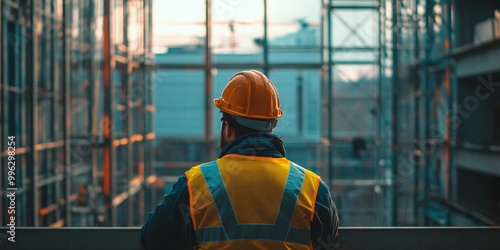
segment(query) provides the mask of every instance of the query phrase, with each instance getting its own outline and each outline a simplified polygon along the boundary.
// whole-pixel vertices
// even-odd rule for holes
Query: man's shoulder
[[[185,173],[189,172],[198,171],[202,168],[211,167],[211,166],[215,166],[217,165],[217,161],[209,161],[211,162],[207,162],[196,165],[187,170]]]
[[[186,181],[188,180],[192,180],[201,178],[203,176],[203,172],[208,170],[208,169],[213,167],[217,167],[217,163],[216,161],[212,161],[210,162],[203,163],[192,167],[188,170],[184,172],[184,176],[183,177]]]
[[[311,170],[300,165],[292,161],[290,161],[290,165],[297,168],[306,173],[314,177],[315,178],[317,178],[321,180],[321,177],[317,174]]]

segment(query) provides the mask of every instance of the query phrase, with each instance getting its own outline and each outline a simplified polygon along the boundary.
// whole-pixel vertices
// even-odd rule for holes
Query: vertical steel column
[[[391,161],[392,175],[392,193],[392,207],[391,214],[392,226],[398,226],[398,182],[397,178],[398,174],[398,102],[398,58],[398,40],[399,36],[398,17],[398,6],[399,0],[392,0],[392,65],[392,98],[391,102],[392,114],[391,130],[392,132],[391,139],[392,157]]]
[[[148,55],[153,52],[152,51],[152,45],[153,23],[153,16],[152,12],[153,8],[153,0],[145,0],[148,1],[149,8],[148,23],[148,35],[149,39],[148,48]],[[155,175],[156,172],[154,166],[154,144],[152,141],[148,143],[150,145],[148,153],[149,162],[151,170],[151,175]],[[154,78],[150,79],[149,78],[150,83],[149,94],[150,99],[149,102],[152,106],[154,103],[154,97],[153,90],[155,85]],[[151,196],[155,198],[152,199],[153,204],[152,205],[154,206],[156,202],[156,192],[157,192],[156,188],[152,188],[151,192]],[[154,119],[154,113],[151,114],[151,120],[148,122],[153,123]],[[151,76],[153,76],[153,74],[151,71]],[[153,129],[151,129],[151,132],[153,132]],[[152,128],[152,123],[151,126]]]
[[[414,122],[414,141],[420,141],[420,121],[419,116],[420,112],[420,96],[416,94],[420,92],[420,64],[417,64],[413,76],[415,77],[414,92],[415,103],[414,110],[415,119]],[[414,210],[415,226],[419,225],[419,201],[420,179],[420,168],[419,164],[415,164],[414,179],[414,190],[413,196]],[[419,19],[418,8],[420,0],[415,0],[414,13],[413,11],[414,19],[414,57],[415,61],[420,59],[419,26]],[[419,150],[419,147],[417,143],[415,143],[414,150]]]
[[[26,58],[27,74],[28,94],[27,103],[29,126],[32,126],[29,130],[29,148],[30,150],[27,156],[28,175],[30,179],[29,198],[29,203],[28,207],[31,209],[31,213],[28,213],[28,226],[39,226],[39,207],[38,170],[39,170],[38,159],[38,153],[36,149],[36,145],[38,137],[37,129],[38,129],[38,114],[37,110],[38,98],[38,71],[39,63],[37,55],[38,38],[34,26],[36,19],[36,2],[33,0],[29,2],[28,22],[25,27],[29,27],[33,33],[32,38],[27,41],[27,51]],[[23,30],[23,35],[25,35],[26,30]]]
[[[141,66],[142,84],[140,84],[142,91],[140,108],[141,112],[141,117],[139,117],[139,130],[144,140],[138,145],[138,174],[141,179],[141,183],[142,187],[139,193],[138,199],[139,203],[137,221],[143,221],[145,210],[148,209],[145,201],[147,192],[146,191],[147,187],[145,184],[145,166],[144,162],[146,157],[145,146],[149,142],[146,138],[147,133],[146,128],[148,114],[147,107],[147,92],[150,88],[149,79],[150,76],[148,71],[149,67],[148,63],[149,51],[149,31],[148,33],[149,25],[149,7],[148,0],[143,0],[142,4],[143,6],[142,12],[143,18],[142,17],[143,33],[143,52]]]
[[[96,78],[99,68],[96,67],[95,58],[95,32],[90,32],[89,43],[89,53],[90,53],[88,65],[89,65],[90,92],[89,100],[90,104],[90,110],[88,118],[90,131],[89,132],[91,148],[90,159],[91,170],[89,176],[91,189],[89,189],[89,205],[93,212],[90,216],[93,222],[92,225],[95,225],[96,203],[96,192],[97,194],[96,188],[98,185],[99,172],[98,167],[98,154],[99,150],[98,143],[98,121],[99,97],[99,82]],[[88,27],[95,27],[96,18],[95,17],[95,1],[89,1],[89,20]]]
[[[65,226],[72,226],[71,215],[71,202],[70,198],[71,194],[71,161],[70,140],[71,118],[70,107],[71,103],[70,88],[70,74],[71,66],[70,62],[71,50],[71,30],[72,6],[71,2],[63,1],[63,18],[62,22],[63,36],[63,62],[64,66],[62,70],[63,74],[62,90],[63,92],[63,114],[62,118],[64,123],[63,128],[63,138],[64,142],[63,151],[63,159],[64,177],[63,184],[64,186]]]
[[[328,95],[328,116],[327,128],[328,146],[328,160],[327,164],[328,168],[328,182],[331,189],[333,186],[333,177],[334,179],[333,168],[333,114],[334,116],[333,109],[334,108],[333,101],[333,48],[332,19],[332,0],[328,0],[327,13],[327,19],[328,51],[328,56],[327,54],[328,62],[328,89],[327,87]]]
[[[326,29],[325,31],[326,24],[325,20],[327,17],[327,13],[325,4],[324,0],[321,0],[321,8],[320,12],[321,18],[320,47],[320,51],[322,67],[320,70],[320,87],[321,93],[320,91],[321,101],[321,116],[320,135],[322,139],[325,137],[326,123],[327,122],[325,118],[326,117],[325,110],[326,103],[325,98],[326,100],[325,93],[326,93],[325,86],[327,81],[326,76],[326,67],[327,67],[325,59],[326,53],[325,37]],[[322,165],[325,168],[319,173],[322,175],[325,173],[322,171],[327,171],[327,163],[328,159],[324,159],[324,155],[320,154],[323,158]],[[329,180],[326,181],[329,183]],[[320,152],[323,153],[324,151]]]
[[[269,62],[268,58],[269,54],[268,45],[268,19],[267,4],[267,0],[263,0],[263,9],[264,13],[263,28],[264,33],[263,42],[263,73],[267,76],[269,73]]]
[[[128,194],[127,205],[127,211],[126,213],[128,217],[127,222],[128,222],[128,226],[132,226],[133,216],[133,199],[131,189],[130,182],[133,178],[133,168],[134,164],[133,149],[133,144],[130,139],[133,135],[132,126],[132,118],[133,114],[132,109],[133,100],[132,89],[132,81],[133,61],[132,63],[133,58],[130,47],[129,40],[128,28],[129,24],[129,9],[128,0],[123,0],[123,43],[127,49],[126,53],[127,57],[126,67],[124,72],[122,72],[122,80],[125,84],[125,118],[125,135],[130,141],[125,145],[127,152],[127,156],[120,156],[127,158],[126,165],[121,167],[127,168],[127,190]]]
[[[206,161],[210,161],[213,157],[212,136],[212,76],[211,72],[212,68],[212,54],[211,47],[212,25],[212,0],[205,0],[206,4],[205,13],[206,16],[205,21],[205,30],[206,34],[205,41],[205,57],[204,67],[205,79],[205,143],[206,153],[205,157]]]
[[[457,139],[458,127],[454,125],[454,118],[457,118],[458,106],[454,104],[458,104],[458,81],[454,68],[450,76],[451,80],[450,95],[450,99],[448,102],[449,115],[451,124],[449,125],[450,133],[450,146],[454,152],[455,149],[455,144]],[[460,46],[460,42],[459,38],[461,37],[460,30],[460,12],[455,4],[460,1],[451,0],[451,6],[450,15],[453,15],[448,22],[450,29],[454,32],[451,34],[450,47],[451,51],[452,51]],[[458,179],[457,167],[455,164],[455,154],[451,152],[450,157],[450,170],[449,197],[453,200],[457,200],[458,196],[458,184],[457,177]]]
[[[56,24],[58,21],[55,13],[56,7],[54,1],[50,1],[47,7],[47,11],[51,14],[48,18],[50,25],[50,32],[49,30],[50,38],[50,75],[49,79],[51,86],[52,93],[51,100],[51,116],[53,120],[52,133],[52,141],[56,141],[58,139],[56,135],[59,131],[61,131],[59,126],[61,121],[58,113],[56,107],[58,104],[57,100],[58,96],[56,92],[56,86],[60,85],[56,69],[57,65],[56,50],[57,50],[56,41],[56,37],[58,32],[59,32],[56,28]],[[59,202],[62,198],[61,191],[61,181],[53,182],[54,188],[54,204],[59,204]],[[61,209],[55,210],[55,215],[54,222],[60,221],[61,217]],[[52,149],[54,157],[52,160],[55,162],[57,158],[57,149]],[[64,143],[61,149],[64,150]],[[51,166],[55,168],[59,166]],[[57,170],[54,174],[58,174]]]
[[[426,0],[425,16],[426,36],[425,42],[424,71],[424,89],[423,93],[424,95],[424,117],[430,117],[430,108],[432,89],[431,79],[429,69],[431,48],[433,39],[432,33],[433,31],[433,27],[431,22],[432,18],[432,13],[434,4],[434,0]],[[424,204],[423,202],[424,210],[424,221],[425,225],[428,225],[427,220],[427,208],[429,187],[430,161],[430,156],[427,154],[425,154],[424,167]],[[426,147],[426,143],[430,140],[430,120],[426,120],[424,128],[424,140],[423,146]]]
[[[149,70],[150,67],[149,62],[149,40],[148,38],[149,34],[151,14],[150,13],[150,0],[144,0],[143,5],[144,5],[145,17],[144,25],[145,25],[143,33],[144,35],[144,58],[143,67],[145,73],[143,97],[144,109],[143,117],[144,121],[143,125],[144,125],[142,133],[144,139],[143,148],[143,153],[142,166],[144,192],[143,201],[143,207],[140,212],[140,219],[143,220],[145,216],[150,210],[151,203],[155,199],[152,193],[153,189],[148,184],[147,179],[152,173],[151,169],[149,164],[151,159],[150,155],[152,150],[146,150],[150,149],[151,141],[147,140],[148,129],[149,123],[148,118],[148,114],[151,112],[146,107],[150,105],[149,100],[150,95],[149,93],[152,88],[151,79],[152,75]]]
[[[377,141],[379,146],[375,146],[374,155],[375,162],[374,166],[375,170],[375,174],[374,178],[380,181],[382,181],[383,176],[381,174],[381,164],[379,164],[379,160],[383,159],[381,152],[381,148],[383,144],[381,143],[382,131],[382,103],[381,98],[382,94],[383,70],[383,54],[384,52],[382,48],[383,46],[383,34],[384,36],[382,25],[383,25],[382,16],[384,13],[383,8],[383,0],[378,0],[379,7],[377,8],[378,14],[377,25],[378,23],[377,60],[378,70],[377,93],[376,103],[377,107],[376,119],[375,140],[375,145],[377,145]],[[376,224],[379,224],[380,219],[379,218],[383,219],[383,215],[376,213],[375,218]]]
[[[103,67],[104,103],[103,132],[104,141],[103,150],[103,191],[109,223],[106,223],[110,226],[116,226],[116,208],[113,204],[113,200],[116,189],[116,184],[113,177],[116,173],[115,151],[115,147],[113,144],[115,137],[115,114],[114,104],[115,98],[112,81],[112,77],[114,65],[114,61],[112,49],[111,34],[112,25],[111,24],[111,0],[104,0],[103,23]]]
[[[297,117],[298,127],[298,132],[299,136],[303,135],[303,109],[303,79],[302,72],[299,71],[299,75],[297,77],[297,109],[298,113]]]
[[[453,92],[457,87],[456,83],[452,81],[453,77],[452,76],[452,69],[449,65],[446,71],[448,83],[447,94],[448,94],[447,107],[448,111],[446,119],[446,134],[445,138],[446,146],[448,152],[446,161],[447,163],[446,168],[446,175],[447,177],[445,197],[446,199],[450,199],[452,197],[451,192],[451,185],[452,169],[454,161],[453,160],[453,150],[451,145],[452,139],[453,129],[452,124],[452,114],[454,97]],[[454,0],[449,0],[447,4],[447,15],[448,45],[448,49],[447,53],[450,55],[455,45],[453,33],[456,32],[454,27],[452,25],[454,20],[452,20],[452,15]]]

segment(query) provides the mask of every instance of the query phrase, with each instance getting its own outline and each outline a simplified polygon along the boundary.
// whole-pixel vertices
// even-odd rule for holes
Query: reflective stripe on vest
[[[212,197],[222,225],[222,226],[199,228],[195,231],[198,243],[199,244],[214,242],[234,240],[263,240],[287,242],[306,245],[310,245],[310,230],[303,228],[294,228],[289,226],[296,207],[299,194],[301,190],[305,175],[305,170],[291,162],[283,194],[275,223],[273,224],[239,224],[236,217],[233,207],[216,162],[209,162],[200,166],[201,172]]]

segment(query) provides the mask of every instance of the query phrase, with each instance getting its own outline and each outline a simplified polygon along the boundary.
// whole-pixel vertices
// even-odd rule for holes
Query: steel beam
[[[366,3],[352,4],[357,1],[351,1],[348,3],[335,3],[330,6],[330,10],[343,10],[341,9],[348,10],[376,10],[380,8],[380,5],[376,4],[375,1],[372,3]]]
[[[382,88],[383,90],[383,84],[385,80],[384,65],[385,45],[385,11],[383,2],[386,0],[378,0],[378,6],[379,4],[377,22],[378,28],[377,47],[371,51],[377,51],[378,77],[377,81],[376,112],[375,117],[376,115],[375,127],[376,125],[374,140],[378,142],[379,147],[375,147],[373,160],[375,171],[374,179],[385,179],[385,174],[380,163],[383,158],[385,160],[383,134],[384,136],[383,127],[383,117],[385,108],[382,101],[383,95]],[[385,225],[384,220],[386,216],[381,214],[375,213],[375,220],[377,225]],[[385,206],[383,201],[379,203]],[[381,190],[388,190],[386,188]]]
[[[64,123],[64,121],[61,114],[57,112],[57,108],[59,96],[56,92],[57,87],[61,84],[58,77],[56,68],[57,66],[57,61],[56,52],[58,48],[56,40],[58,42],[57,36],[59,32],[57,28],[60,21],[56,19],[49,21],[50,33],[50,42],[49,46],[51,50],[49,64],[50,62],[50,73],[49,82],[51,86],[52,95],[50,100],[51,102],[51,115],[53,123],[52,128],[52,136],[51,140],[53,141],[57,139],[57,134],[62,129],[59,126],[61,122]],[[59,182],[54,183],[54,202],[59,203],[63,198],[61,187],[62,180],[57,181]],[[56,8],[55,3],[53,3],[46,6],[47,10],[50,14],[55,13]],[[55,212],[55,217],[52,221],[57,221],[61,220],[62,210],[58,208]],[[56,149],[52,151],[54,157],[52,161],[57,162],[57,156]],[[48,225],[49,225],[53,222],[49,222]]]
[[[263,27],[264,34],[263,32],[263,73],[267,76],[269,73],[269,52],[268,31],[268,13],[267,0],[263,0],[263,12],[264,16]]]
[[[205,157],[206,161],[211,161],[213,156],[212,135],[212,94],[212,66],[212,47],[211,43],[212,33],[212,0],[205,0],[205,36],[204,65],[205,87],[205,100],[204,104],[205,112],[205,148],[206,152]]]
[[[485,74],[493,72],[500,71],[500,64],[497,59],[500,58],[500,39],[496,39],[486,44],[466,48],[458,49],[454,51],[453,55],[455,62],[455,70],[457,78],[462,78],[476,75]]]
[[[132,82],[133,62],[132,64],[133,58],[129,42],[129,34],[128,30],[129,26],[129,9],[128,0],[123,0],[123,45],[127,46],[126,56],[127,60],[126,63],[122,69],[122,88],[124,88],[125,100],[121,100],[125,103],[125,116],[123,121],[125,130],[125,136],[130,139],[133,134],[132,128],[133,124],[132,120],[133,116],[132,100],[133,96],[132,89],[133,82]],[[134,155],[133,148],[133,144],[129,139],[129,143],[125,144],[126,150],[126,155],[118,156],[126,159],[125,164],[121,164],[127,174],[127,180],[133,180]],[[125,213],[127,217],[128,226],[132,226],[131,222],[133,221],[133,195],[129,192],[126,206],[127,210]],[[127,191],[131,190],[127,187]]]
[[[34,33],[35,31],[34,25],[37,19],[35,18],[36,12],[35,1],[29,1],[29,14],[27,27],[29,27],[33,33],[31,39],[26,43],[27,59],[26,70],[27,68],[27,76],[26,74],[28,89],[27,107],[28,113],[29,137],[28,142],[30,149],[27,160],[28,174],[30,181],[29,202],[30,212],[28,215],[29,226],[39,226],[39,198],[40,200],[38,185],[38,171],[39,169],[38,154],[35,149],[36,143],[39,137],[37,132],[38,124],[38,114],[37,110],[38,106],[38,82],[40,62],[38,60],[38,36]],[[22,35],[26,35],[28,31],[23,30]]]
[[[99,147],[100,144],[97,138],[99,138],[98,130],[99,124],[98,126],[99,118],[98,120],[99,106],[99,83],[96,72],[100,71],[99,70],[96,65],[95,58],[95,47],[96,43],[95,38],[95,32],[89,32],[90,37],[89,38],[89,61],[88,65],[89,69],[90,92],[89,99],[90,111],[88,117],[88,125],[90,130],[88,134],[89,138],[86,138],[86,142],[90,144],[90,149],[91,151],[89,156],[90,164],[90,170],[88,175],[90,187],[88,190],[89,194],[89,205],[94,211],[97,210],[96,204],[98,201],[96,200],[97,196],[97,188],[99,185],[98,181],[99,177],[98,161]],[[95,12],[95,1],[89,1],[89,12],[88,27],[93,27],[96,25]],[[91,221],[96,221],[96,212],[89,215]]]
[[[500,165],[497,163],[500,162],[500,155],[496,152],[474,151],[470,149],[461,147],[454,150],[456,153],[456,161],[460,163],[460,168],[468,169],[479,173],[483,173],[491,176],[495,176],[500,177]]]
[[[70,148],[71,144],[70,140],[71,120],[71,109],[70,111],[71,99],[70,85],[71,79],[70,72],[71,52],[71,24],[70,19],[72,11],[72,3],[67,1],[62,2],[63,8],[63,20],[62,24],[63,36],[63,77],[62,81],[63,101],[63,112],[62,116],[63,122],[63,139],[64,143],[63,150],[63,163],[64,178],[63,183],[64,197],[65,214],[64,218],[66,226],[72,226],[71,215],[71,203],[70,199],[71,193],[71,152]]]
[[[423,128],[424,132],[423,139],[427,140],[431,139],[431,133],[430,128],[432,120],[431,115],[431,111],[432,95],[434,90],[433,81],[429,71],[432,47],[434,42],[434,30],[432,21],[433,9],[435,4],[434,0],[425,0],[425,19],[426,37],[424,47],[424,58],[423,71],[424,75],[423,84],[423,102],[424,108],[423,113],[425,118],[427,119]],[[423,202],[424,215],[427,215],[430,178],[430,166],[432,166],[430,154],[425,154],[424,159],[426,166],[424,169],[423,184],[423,190],[424,204]],[[427,218],[424,216],[424,224],[427,225]],[[425,143],[422,147],[426,147]]]
[[[268,65],[269,69],[322,69],[323,65],[322,63],[308,63],[306,64],[302,63],[273,63]],[[181,69],[190,70],[201,70],[205,69],[204,64],[186,64],[164,63],[159,62],[155,66],[155,70]],[[213,63],[211,67],[218,69],[230,69],[253,68],[262,68],[265,66],[260,63]],[[373,60],[346,60],[344,61],[335,61],[330,65],[374,65],[378,63]]]
[[[414,180],[415,190],[413,195],[414,211],[413,215],[415,219],[415,225],[419,225],[420,209],[419,201],[420,199],[419,195],[420,185],[420,168],[419,164],[414,164],[415,169],[414,174]],[[414,60],[419,60],[420,58],[419,22],[420,20],[418,17],[418,6],[421,0],[415,0],[415,3],[413,15],[416,17],[413,21],[414,21],[414,42],[415,44],[413,54]],[[420,137],[420,121],[419,117],[420,109],[420,95],[415,94],[414,97],[414,111],[413,109],[415,119],[414,120],[414,136],[417,141]],[[421,91],[420,74],[420,64],[416,64],[415,68],[414,81],[414,93],[418,93]],[[413,150],[420,150],[416,143]]]
[[[398,52],[398,45],[399,32],[398,23],[399,7],[398,9],[399,0],[392,0],[392,71],[392,88],[391,111],[392,115],[391,124],[391,142],[392,156],[391,160],[392,178],[393,183],[392,188],[392,196],[391,219],[393,227],[398,225],[398,185],[397,181],[398,171],[398,158],[399,154],[398,145],[398,101],[399,83]]]
[[[446,199],[451,199],[451,175],[454,162],[453,155],[454,157],[454,152],[451,146],[451,140],[453,132],[454,126],[452,126],[452,116],[453,104],[456,99],[453,95],[453,89],[456,89],[458,84],[453,80],[455,74],[454,69],[448,64],[445,73],[445,87],[447,94],[448,99],[446,103],[448,111],[446,118],[445,148],[446,173],[445,190],[444,194]],[[446,5],[447,6],[446,13],[448,35],[447,38],[446,54],[450,55],[452,50],[455,45],[452,23],[453,0],[449,0]]]
[[[116,192],[116,184],[114,176],[116,173],[116,163],[115,159],[116,149],[113,143],[115,136],[115,107],[114,109],[115,99],[114,88],[112,85],[112,77],[114,69],[113,54],[111,31],[112,27],[111,22],[112,15],[111,0],[104,0],[103,23],[103,74],[104,96],[104,108],[103,131],[104,142],[103,151],[103,192],[104,196],[108,222],[107,224],[111,226],[115,226],[117,221],[116,214],[116,207],[111,204]]]
[[[327,89],[327,99],[328,107],[327,120],[328,118],[327,127],[327,134],[328,142],[327,151],[328,149],[327,156],[328,180],[329,180],[330,189],[332,188],[333,184],[332,180],[334,180],[333,169],[333,159],[334,155],[333,148],[333,110],[333,89],[334,91],[333,74],[333,40],[332,35],[333,37],[333,23],[332,11],[330,9],[332,4],[332,0],[328,0],[327,25],[327,31],[328,51],[327,60],[328,64]]]

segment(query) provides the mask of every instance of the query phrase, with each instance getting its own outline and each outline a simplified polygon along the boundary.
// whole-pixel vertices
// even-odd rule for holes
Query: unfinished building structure
[[[31,226],[139,226],[179,176],[190,167],[217,158],[220,116],[210,101],[218,96],[231,76],[240,70],[257,69],[268,75],[278,88],[285,114],[274,131],[284,139],[288,158],[318,173],[330,186],[343,226],[475,226],[498,225],[500,220],[500,3],[496,0],[363,0],[269,1],[265,0],[235,1],[188,0],[155,2],[162,14],[153,18],[153,0],[31,1],[0,0],[0,70],[1,148],[2,170],[0,178],[1,194],[5,196],[8,185],[8,136],[15,136],[17,200],[24,205],[19,207],[19,224]],[[154,36],[157,50],[153,55],[152,19],[160,32]],[[0,223],[4,225],[10,215],[3,210]],[[312,17],[304,13],[305,5],[317,13]],[[8,200],[2,199],[2,209],[6,209]]]
[[[37,0],[29,1],[1,0],[0,5],[0,93],[1,120],[0,125],[1,151],[0,194],[4,198],[8,187],[15,187],[18,207],[16,208],[17,226],[129,226],[142,224],[144,215],[156,202],[153,185],[155,179],[152,164],[152,142],[154,135],[152,128],[152,117],[154,110],[152,95],[153,82],[152,65],[152,0],[138,1],[85,1]],[[0,224],[5,225],[10,215],[7,210],[9,200],[1,199]],[[10,158],[6,139],[10,136],[15,136],[15,159]],[[15,180],[10,184],[7,161],[15,163]]]

